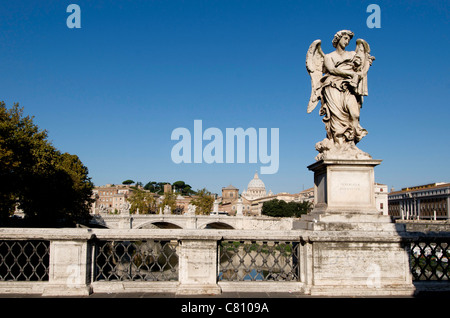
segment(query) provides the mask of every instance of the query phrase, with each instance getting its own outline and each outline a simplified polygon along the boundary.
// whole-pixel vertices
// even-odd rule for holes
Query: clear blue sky
[[[313,186],[313,173],[307,169],[317,153],[313,145],[325,137],[325,130],[317,109],[311,114],[305,113],[310,94],[310,79],[305,67],[305,52],[314,40],[321,39],[324,53],[332,52],[331,39],[338,30],[349,29],[356,33],[348,48],[354,50],[356,38],[363,38],[370,44],[375,61],[369,72],[369,93],[361,111],[361,125],[370,132],[359,144],[359,148],[384,161],[375,170],[375,180],[394,188],[450,180],[449,111],[450,2],[446,1],[268,1],[261,0],[155,1],[28,1],[19,0],[0,2],[0,99],[10,106],[17,101],[42,129],[48,130],[49,138],[59,150],[78,155],[87,167],[94,184],[119,183],[127,179],[143,182],[184,180],[195,189],[206,188],[219,194],[222,187],[232,184],[242,191],[262,164],[174,164],[171,159],[171,150],[175,143],[170,137],[174,128],[185,127],[193,132],[194,119],[202,119],[203,128],[216,127],[225,132],[226,128],[280,128],[279,171],[271,175],[260,175],[268,190],[294,193]],[[73,2],[81,7],[81,29],[68,29],[66,7]],[[379,4],[381,11],[381,29],[368,29],[366,7],[372,3]]]

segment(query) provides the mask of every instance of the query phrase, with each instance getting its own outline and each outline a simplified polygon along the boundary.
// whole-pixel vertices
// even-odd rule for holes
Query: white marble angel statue
[[[129,214],[130,212],[131,204],[129,202],[125,202],[121,204],[119,208],[120,208],[120,214]]]
[[[166,215],[170,215],[171,213],[171,209],[169,205],[165,205],[163,210],[163,214]]]
[[[360,111],[363,101],[363,96],[368,95],[367,82],[367,73],[374,59],[370,54],[370,48],[367,42],[361,39],[356,40],[356,51],[345,51],[354,34],[348,30],[341,30],[335,34],[332,43],[336,50],[328,54],[324,54],[321,47],[321,40],[314,41],[310,46],[306,56],[306,68],[311,77],[311,84],[312,88],[311,95],[307,109],[307,113],[311,113],[321,100],[321,107],[319,113],[323,118],[327,134],[324,140],[315,144],[319,153],[315,160],[328,159],[371,159],[370,155],[358,149],[355,145],[368,133],[360,124]]]
[[[188,207],[188,211],[187,215],[193,216],[195,215],[196,207],[195,205],[191,204],[189,204]]]

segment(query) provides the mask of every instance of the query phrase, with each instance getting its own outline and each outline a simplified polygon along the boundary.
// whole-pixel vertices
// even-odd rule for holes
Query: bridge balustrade
[[[202,294],[219,293],[225,291],[269,289],[273,291],[284,291],[308,293],[308,289],[313,283],[313,271],[318,275],[318,268],[314,269],[314,261],[318,256],[314,254],[315,238],[304,231],[187,230],[135,230],[83,229],[8,229],[0,229],[0,293],[36,293],[44,295],[88,295],[93,292],[104,293],[143,291],[158,293]],[[441,284],[448,287],[450,272],[450,238],[449,234],[429,233],[400,238],[400,242],[408,253],[412,280],[415,282]],[[323,244],[324,238],[316,239]]]

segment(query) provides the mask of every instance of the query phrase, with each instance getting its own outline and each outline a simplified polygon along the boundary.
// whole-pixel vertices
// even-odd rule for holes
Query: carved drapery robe
[[[327,133],[327,138],[331,139],[335,141],[341,137],[345,137],[345,141],[353,141],[356,145],[368,132],[361,126],[359,121],[360,111],[362,104],[362,96],[356,93],[361,79],[357,75],[351,79],[336,75],[331,74],[325,67],[325,75],[321,78],[322,100],[322,105],[319,114],[324,116],[323,121],[325,125]],[[360,60],[355,51],[347,52],[341,56],[337,53],[333,52],[325,56],[325,59],[329,59],[336,69],[344,72],[353,71],[360,65]]]

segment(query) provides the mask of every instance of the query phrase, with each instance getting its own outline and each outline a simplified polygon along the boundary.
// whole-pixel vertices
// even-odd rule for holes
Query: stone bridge
[[[93,214],[93,219],[91,223],[104,227],[112,229],[209,229],[262,230],[290,230],[294,228],[294,224],[300,219],[288,218],[282,218],[247,216],[209,215],[194,215],[138,214],[102,214]]]

